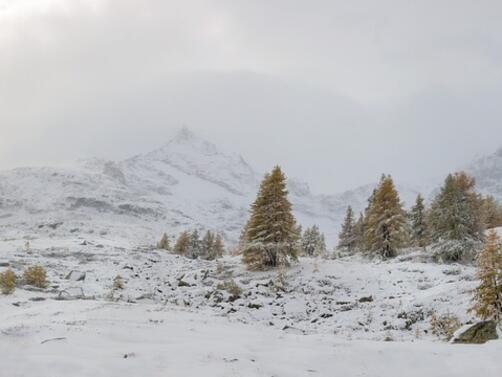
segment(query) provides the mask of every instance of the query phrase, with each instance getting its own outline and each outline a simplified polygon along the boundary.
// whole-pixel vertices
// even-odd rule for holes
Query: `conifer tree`
[[[484,236],[484,226],[482,216],[482,202],[480,196],[474,192],[475,180],[463,172],[448,175],[440,191],[432,203],[429,218],[432,239],[435,243],[433,247],[437,258],[441,260],[456,261],[472,257],[473,250],[477,249]]]
[[[199,248],[198,256],[203,259],[209,260],[213,260],[223,256],[224,251],[224,247],[223,240],[220,234],[215,235],[212,231],[207,231],[205,235],[202,239],[198,244],[198,250]],[[195,239],[197,237],[192,234],[192,242],[196,242]]]
[[[377,189],[376,187],[372,192],[370,196],[367,201],[367,206],[364,211],[362,219],[363,219],[363,222],[362,227],[364,230],[363,242],[361,244],[360,249],[366,251],[370,250],[370,245],[368,244],[368,240],[366,236],[366,232],[369,227],[369,219],[370,211],[372,207],[376,195]]]
[[[360,251],[364,250],[365,248],[365,221],[363,213],[360,213],[360,215],[354,226],[354,232],[355,240],[354,244],[356,249]]]
[[[202,239],[200,243],[200,251],[199,256],[203,259],[214,259],[213,254],[214,256],[214,250],[215,236],[212,232],[208,230]]]
[[[177,254],[185,256],[188,252],[190,244],[190,236],[188,232],[186,231],[182,231],[184,232],[181,232],[175,244],[173,251]]]
[[[502,226],[502,207],[496,200],[493,196],[489,195],[482,199],[482,208],[483,222],[488,229]]]
[[[356,241],[356,232],[353,211],[351,207],[352,206],[348,206],[342,229],[339,235],[339,239],[338,248],[347,250],[351,253],[355,247]]]
[[[196,229],[190,234],[189,239],[189,241],[188,248],[186,256],[189,258],[193,259],[197,259],[199,256],[201,252],[201,242],[198,230]]]
[[[170,250],[170,244],[169,239],[166,233],[163,233],[163,234],[160,240],[157,245],[158,250],[159,249],[166,250]]]
[[[296,259],[298,247],[298,239],[296,222],[292,212],[292,207],[287,197],[286,178],[279,167],[275,167],[272,172],[264,177],[257,197],[251,208],[251,215],[247,225],[243,249],[243,260],[249,269],[260,269],[285,265],[289,265],[289,260]]]
[[[430,242],[429,232],[426,215],[426,211],[424,202],[424,198],[418,193],[415,204],[412,208],[410,213],[411,225],[411,237],[413,245],[418,247],[425,248]]]
[[[443,186],[433,202],[431,208],[431,213],[432,235],[435,241],[442,239],[451,240],[461,240],[469,238],[474,239],[482,239],[483,226],[480,216],[480,205],[479,198],[473,190],[475,183],[474,179],[468,176],[463,172],[448,175]]]
[[[484,320],[491,319],[500,322],[502,315],[502,247],[501,240],[493,228],[489,233],[484,249],[480,253],[478,257],[478,269],[477,276],[480,281],[480,285],[476,288],[474,296],[474,307],[470,310],[475,312],[477,316]]]
[[[225,248],[222,236],[219,234],[217,234],[214,242],[213,249],[213,259],[220,258],[222,257],[225,251]]]
[[[320,231],[317,225],[314,225],[310,228],[305,229],[302,239],[302,250],[304,255],[309,256],[317,256],[322,255],[326,253],[326,248],[325,237]]]
[[[396,256],[398,249],[405,245],[407,237],[406,221],[398,193],[394,186],[391,176],[383,175],[379,185],[373,196],[368,212],[366,224],[365,237],[369,252],[379,253],[382,257],[387,258]]]

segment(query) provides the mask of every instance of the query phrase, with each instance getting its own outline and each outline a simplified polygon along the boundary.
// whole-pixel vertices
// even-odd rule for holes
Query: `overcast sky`
[[[159,0],[0,0],[0,170],[25,165],[63,165],[79,158],[95,156],[119,160],[157,147],[168,141],[182,124],[228,151],[238,152],[260,172],[280,163],[289,175],[307,180],[315,192],[337,192],[378,179],[382,172],[392,173],[398,182],[416,184],[466,165],[474,156],[491,153],[502,144],[502,0],[362,1],[227,0],[223,1]]]

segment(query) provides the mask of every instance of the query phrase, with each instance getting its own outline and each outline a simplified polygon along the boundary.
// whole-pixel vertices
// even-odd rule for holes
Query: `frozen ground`
[[[302,335],[286,333],[259,325],[248,325],[230,322],[225,319],[206,312],[194,313],[181,309],[152,304],[111,303],[91,301],[63,302],[49,301],[3,314],[0,350],[2,357],[2,375],[13,377],[18,376],[122,376],[216,376],[220,377],[251,376],[387,376],[500,376],[502,342],[494,342],[481,346],[456,346],[423,340],[408,342],[351,341],[329,334]]]
[[[423,263],[419,251],[390,262],[370,262],[356,258],[332,260],[302,258],[298,264],[280,274],[276,271],[257,273],[246,272],[237,257],[225,257],[220,262],[190,260],[121,239],[113,239],[95,235],[91,238],[33,238],[27,248],[23,239],[4,239],[0,241],[0,264],[9,264],[19,275],[27,265],[40,264],[46,267],[51,285],[42,291],[20,286],[12,296],[0,296],[0,351],[3,359],[0,375],[17,376],[380,376],[499,376],[502,371],[502,340],[479,346],[454,346],[440,341],[430,333],[430,318],[433,312],[456,314],[463,323],[473,319],[467,312],[470,302],[470,290],[476,285],[473,267]],[[112,291],[112,280],[119,273],[125,280],[125,289]],[[228,293],[222,285],[232,281],[243,291],[237,294]]]

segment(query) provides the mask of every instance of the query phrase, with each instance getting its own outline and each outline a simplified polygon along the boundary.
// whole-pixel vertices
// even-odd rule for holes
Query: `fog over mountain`
[[[120,160],[171,139],[181,125],[187,125],[198,134],[228,150],[239,150],[255,168],[264,171],[280,163],[289,174],[307,180],[315,193],[344,191],[377,179],[384,171],[416,185],[441,177],[500,146],[502,111],[497,99],[501,97],[501,27],[498,17],[502,10],[499,2],[431,2],[404,3],[392,1],[367,2],[361,7],[341,1],[320,1],[314,6],[300,1],[255,2],[249,3],[224,1],[213,4],[194,0],[179,2],[99,0],[85,1],[38,0],[0,0],[0,168],[40,165],[66,165],[79,158],[91,156]]]

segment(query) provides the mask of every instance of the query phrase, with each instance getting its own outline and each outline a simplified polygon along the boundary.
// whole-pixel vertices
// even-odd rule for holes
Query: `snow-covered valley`
[[[10,296],[0,296],[0,351],[2,355],[2,373],[15,376],[41,375],[104,376],[170,375],[183,376],[269,376],[345,375],[391,376],[398,375],[420,376],[475,375],[497,376],[500,372],[498,355],[502,349],[502,340],[479,346],[450,345],[431,333],[431,315],[454,314],[464,323],[474,319],[467,311],[471,304],[471,290],[475,287],[474,267],[426,263],[421,251],[410,252],[397,259],[384,262],[371,262],[356,256],[337,259],[301,258],[298,264],[282,271],[248,272],[237,257],[227,256],[217,261],[192,260],[130,241],[97,235],[93,237],[34,238],[27,245],[23,239],[3,239],[0,243],[0,262],[20,274],[26,266],[38,264],[46,268],[50,285],[44,290],[23,286]],[[124,278],[124,289],[113,289],[113,278],[119,274]]]
[[[228,377],[247,376],[280,376],[293,377],[316,376],[443,376],[499,376],[501,342],[492,342],[482,346],[456,346],[423,340],[408,342],[381,342],[361,340],[350,341],[328,334],[298,335],[264,327],[229,322],[225,319],[202,312],[194,313],[181,309],[152,304],[101,303],[93,301],[63,302],[53,301],[45,304],[37,303],[9,315],[5,320],[13,326],[6,335],[4,324],[0,345],[2,357],[2,376],[80,376],[84,377],[137,376],[176,376],[185,377],[202,376]]]

